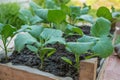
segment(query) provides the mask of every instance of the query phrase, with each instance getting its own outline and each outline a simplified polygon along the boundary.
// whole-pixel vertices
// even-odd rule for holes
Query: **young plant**
[[[31,25],[39,23],[43,21],[41,18],[36,15],[32,13],[33,12],[27,9],[20,9],[19,12],[19,18],[25,22],[25,24]]]
[[[112,8],[112,12],[109,12],[111,11],[107,8],[103,6],[101,7],[97,10],[97,14],[95,14],[99,17],[103,17],[109,20],[109,22],[110,20],[112,24],[111,25],[111,29],[114,30],[115,30],[116,24],[116,23],[120,21],[120,12],[114,10],[116,9],[113,7]]]
[[[75,57],[75,62],[76,62],[74,66],[75,66],[75,67],[79,72],[80,64],[80,55],[85,53],[89,50],[91,49],[94,44],[93,42],[68,42],[66,45],[67,50],[73,53],[74,53]],[[74,64],[68,59],[63,58],[64,61],[68,63],[69,62],[70,64]]]
[[[49,47],[46,46],[49,44],[54,44],[58,42],[62,44],[66,44],[65,43],[64,37],[63,39],[62,36],[63,32],[62,31],[48,28],[42,28],[44,27],[33,25],[35,26],[26,26],[31,29],[25,30],[29,33],[26,34],[30,36],[25,36],[27,37],[24,36],[23,35],[19,36],[19,35],[17,36],[15,41],[16,47],[16,48],[18,51],[22,50],[25,46],[25,44],[27,48],[32,51],[35,52],[40,59],[41,60],[41,64],[40,69],[44,68],[43,67],[44,61],[45,58],[50,57],[54,52],[55,54],[56,49]],[[19,43],[20,39],[23,39],[23,36],[24,38],[24,43],[22,42],[21,44]],[[25,25],[24,27],[26,27]],[[18,46],[16,45],[20,45]],[[20,46],[21,45],[21,48]]]
[[[1,38],[0,39],[2,40],[3,46],[3,48],[0,44],[0,46],[5,52],[5,59],[8,60],[8,54],[7,56],[8,52],[8,49],[7,51],[8,46],[15,34],[16,30],[16,28],[8,24],[1,24],[0,22],[0,34]]]
[[[99,17],[93,25],[91,29],[91,36],[88,36],[84,35],[80,38],[79,38],[77,42],[68,42],[66,45],[66,49],[71,52],[75,54],[75,62],[76,60],[75,66],[77,69],[78,70],[79,70],[80,64],[79,65],[80,59],[80,55],[85,53],[89,50],[93,51],[92,52],[90,57],[93,56],[98,56],[104,58],[108,57],[109,56],[113,53],[113,49],[112,40],[107,36],[111,33],[109,33],[111,24],[110,21],[104,18],[100,17],[100,19]],[[73,65],[72,61],[69,59],[65,57],[62,57],[62,61],[63,60],[71,65]]]

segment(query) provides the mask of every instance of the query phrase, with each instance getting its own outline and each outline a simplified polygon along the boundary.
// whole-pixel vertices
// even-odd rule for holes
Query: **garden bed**
[[[37,69],[25,66],[17,65],[13,65],[10,63],[6,63],[8,64],[0,64],[0,79],[3,80],[8,80],[6,79],[13,80],[29,80],[27,79],[32,80],[74,80],[70,77],[59,77],[49,73],[41,71]],[[79,64],[81,65],[80,74],[79,80],[86,80],[84,79],[92,80],[96,80],[96,71],[97,63],[97,59],[89,59],[91,60],[83,61]]]
[[[66,57],[70,59],[74,64],[75,62],[75,58],[74,54],[71,53],[65,50],[65,46],[61,44],[55,43],[57,44],[51,45],[47,45],[49,48],[49,46],[55,48],[57,52],[50,57],[45,59],[44,62],[44,66],[41,70],[40,67],[41,61],[35,53],[31,51],[26,48],[25,48],[20,52],[14,51],[10,57],[9,58],[9,62],[12,62],[9,64],[1,64],[2,73],[1,71],[1,73],[3,77],[0,78],[3,79],[5,78],[6,79],[8,78],[4,76],[8,76],[12,78],[9,78],[9,79],[20,80],[16,77],[12,77],[14,75],[15,76],[19,76],[14,74],[17,70],[17,73],[23,75],[20,77],[19,77],[20,79],[21,80],[24,78],[25,80],[28,80],[27,76],[25,78],[25,75],[31,75],[31,77],[33,73],[33,78],[30,79],[33,80],[37,80],[37,79],[34,75],[38,77],[38,75],[40,75],[39,78],[43,78],[38,80],[70,80],[83,80],[87,79],[92,80],[96,80],[97,68],[98,66],[98,68],[103,65],[101,64],[100,63],[101,59],[99,57],[99,62],[97,58],[96,58],[85,60],[84,61],[85,57],[92,55],[88,53],[81,55],[80,58],[82,60],[80,64],[80,68],[79,75],[76,68],[71,65],[70,65],[62,60],[61,57],[65,56]],[[90,33],[90,27],[88,26],[82,26],[82,29],[86,35],[89,35]],[[66,41],[76,41],[77,38],[81,36],[75,35],[77,36],[70,36],[66,38]],[[8,70],[12,71],[10,73],[6,73],[6,71],[4,70]],[[2,63],[6,63],[5,59],[1,60]],[[35,70],[37,72],[32,72]],[[52,77],[52,79],[50,75],[54,76]],[[5,69],[2,69],[3,66]],[[38,70],[40,69],[41,71]],[[42,74],[44,73],[45,75]],[[66,76],[67,78],[64,77]],[[24,77],[22,76],[24,75]],[[30,67],[27,67],[28,66]],[[35,69],[36,68],[38,69]],[[46,72],[43,72],[44,71]]]
[[[108,11],[109,14],[112,14],[104,7],[99,8],[97,12],[98,13],[100,12],[100,16],[99,14],[96,15],[100,18],[98,18],[94,21],[91,16],[87,14],[90,8],[90,6],[86,6],[84,3],[84,7],[81,8],[76,6],[56,5],[57,6],[61,8],[59,9],[50,9],[42,8],[34,3],[35,2],[31,2],[30,5],[31,9],[30,10],[26,9],[21,9],[19,12],[20,16],[19,17],[25,22],[24,26],[23,24],[19,30],[18,30],[14,27],[12,25],[0,23],[1,31],[1,37],[3,44],[3,48],[1,45],[0,47],[4,50],[5,56],[0,58],[1,65],[0,63],[1,70],[0,68],[1,78],[3,80],[9,79],[12,80],[45,80],[96,80],[96,75],[101,69],[103,63],[104,63],[102,58],[105,58],[111,55],[114,49],[113,45],[112,44],[112,34],[110,34],[111,24],[110,20],[109,20],[105,17],[101,17],[101,9],[102,8]],[[10,42],[15,35],[15,38],[14,43],[15,43],[14,47],[15,49],[9,57],[8,58],[8,53],[7,49]],[[74,24],[81,21],[86,21],[91,23],[92,27],[86,25],[84,26],[77,26]],[[9,31],[6,30],[8,29]]]

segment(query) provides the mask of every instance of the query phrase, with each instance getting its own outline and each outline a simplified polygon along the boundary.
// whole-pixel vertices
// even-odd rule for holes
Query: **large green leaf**
[[[24,50],[25,45],[30,44],[39,44],[36,39],[29,34],[30,33],[24,32],[22,32],[18,34],[17,35],[15,39],[15,49],[20,52],[23,48]]]
[[[80,42],[82,43],[78,42],[68,42],[66,45],[67,49],[68,49],[74,53],[75,54],[79,55],[83,54],[92,48],[94,44],[93,42]]]
[[[95,23],[95,25],[94,23],[91,29],[91,35],[95,36],[95,37],[108,36],[109,34],[109,32],[111,28],[111,22],[108,20],[102,17],[101,17],[97,19]]]
[[[38,39],[39,39],[39,35],[40,35],[44,28],[45,27],[43,27],[40,25],[33,25],[31,26],[27,25],[23,25],[20,30],[17,31],[20,32],[28,32],[34,37]]]
[[[30,1],[30,7],[34,10],[42,8],[41,7],[32,1]]]
[[[112,54],[113,52],[113,48],[112,43],[110,39],[106,37],[104,37],[100,39],[93,48],[92,51],[99,56],[105,58]]]
[[[79,16],[80,16],[80,7],[74,6],[70,6],[70,16],[74,17]]]
[[[40,35],[40,39],[42,36],[43,39],[48,40],[53,36],[54,37],[62,37],[63,32],[59,30],[47,28],[46,27]]]
[[[16,32],[16,28],[8,24],[4,25],[0,33],[3,38],[6,39],[9,37],[15,36],[14,35],[15,30]]]
[[[34,16],[30,18],[30,22],[31,24],[35,24],[41,22],[43,22],[43,19],[42,19],[36,15],[34,15]]]
[[[45,46],[47,44],[55,44],[57,42],[62,43],[60,44],[65,44],[66,43],[64,38],[60,37],[54,37],[52,36],[49,40],[45,42]]]
[[[79,41],[77,42],[95,42],[101,38],[98,38],[90,36],[85,35],[77,40]]]
[[[61,9],[65,14],[69,15],[70,13],[70,8],[67,6],[63,4],[61,5]]]
[[[40,25],[33,25],[29,27],[30,29],[28,32],[34,37],[38,39],[40,34],[41,34],[44,29],[45,28]]]
[[[48,21],[51,22],[58,24],[65,20],[66,18],[66,14],[61,10],[49,10],[48,13]]]
[[[94,20],[92,16],[88,15],[82,15],[76,18],[77,19],[89,22],[93,24]]]
[[[45,5],[47,9],[56,9],[57,7],[57,6],[54,1],[55,0],[45,0]]]
[[[47,21],[48,19],[48,9],[36,9],[35,11],[36,15],[43,19],[43,20]]]
[[[27,9],[21,9],[19,12],[19,18],[24,21],[28,24],[34,24],[38,22],[42,22],[44,20],[42,19],[36,15],[33,15],[31,11]]]
[[[19,18],[27,23],[29,23],[31,16],[32,18],[32,13],[27,9],[20,9],[19,14]]]
[[[101,7],[97,10],[97,16],[99,17],[103,17],[109,20],[113,19],[112,18],[112,15],[108,8],[103,6]]]

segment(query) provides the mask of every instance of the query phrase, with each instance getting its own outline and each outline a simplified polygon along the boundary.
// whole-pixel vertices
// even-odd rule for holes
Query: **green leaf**
[[[113,12],[112,15],[113,18],[117,18],[120,17],[120,12]]]
[[[54,24],[55,28],[56,29],[60,30],[64,32],[65,32],[67,24],[69,24],[67,22],[63,22],[59,24]]]
[[[80,10],[80,15],[88,14],[88,13],[90,9],[89,7],[85,7]]]
[[[65,57],[61,57],[61,59],[67,63],[70,63],[68,64],[72,65],[72,62],[69,58]]]
[[[43,22],[43,19],[42,19],[36,15],[30,18],[30,22],[31,24],[35,24],[41,22]]]
[[[30,1],[30,7],[34,10],[42,8],[41,7],[32,1]]]
[[[31,29],[29,25],[22,25],[20,29],[16,31],[19,33],[20,32],[27,32]]]
[[[108,36],[111,28],[111,22],[108,20],[104,18],[101,17],[97,19],[95,23],[95,25],[94,23],[91,29],[91,35],[95,36],[95,37]]]
[[[16,32],[16,28],[8,24],[7,24],[5,25],[4,25],[1,32],[0,32],[3,38],[7,39],[9,37],[15,36],[14,35],[15,30]]]
[[[66,43],[64,38],[60,37],[54,37],[52,36],[49,40],[45,42],[45,46],[47,44],[54,44],[58,42],[62,44],[65,44]]]
[[[51,57],[50,56],[55,53],[56,49],[55,48],[51,48],[47,47],[46,48],[42,48],[40,51],[40,56],[43,57],[47,54],[47,57]]]
[[[83,20],[89,22],[93,24],[94,22],[94,20],[92,16],[88,15],[81,15],[81,16],[76,18],[76,19]]]
[[[77,42],[95,42],[100,39],[95,37],[85,35],[77,40],[79,41]]]
[[[106,7],[100,7],[97,11],[97,16],[99,17],[103,17],[109,20],[113,19],[112,18],[112,15],[108,8]]]
[[[100,39],[92,49],[93,52],[99,56],[103,58],[105,58],[109,56],[113,53],[113,48],[112,43],[110,39],[106,37],[104,37]]]
[[[38,16],[45,21],[48,21],[48,9],[36,9],[35,12],[37,16]]]
[[[77,33],[82,36],[83,34],[82,30],[80,28],[73,26],[69,24],[67,26],[67,31],[68,33],[73,32]]]
[[[38,53],[38,48],[35,48],[37,47],[30,45],[25,46],[30,50],[36,53]]]
[[[30,33],[24,32],[22,32],[18,34],[17,35],[15,39],[15,49],[20,52],[23,48],[24,50],[25,45],[30,44],[39,44],[36,39],[29,34]]]
[[[70,15],[75,18],[75,17],[80,16],[80,7],[74,6],[70,6]]]
[[[31,11],[27,9],[21,9],[19,12],[19,18],[24,21],[28,24],[35,24],[39,22],[42,22],[44,20],[42,19],[36,15],[33,15]]]
[[[71,0],[53,0],[57,3],[55,4],[63,5],[61,4],[66,4]]]
[[[78,42],[68,42],[66,45],[67,48],[74,53],[74,54],[79,55],[83,54],[92,48],[94,44],[93,42],[80,42],[82,43]]]
[[[61,10],[49,10],[48,13],[48,21],[51,22],[58,24],[59,24],[66,19],[66,14]]]
[[[39,39],[40,34],[41,34],[44,29],[45,28],[40,25],[33,25],[29,27],[30,29],[28,32],[34,37],[38,39]]]
[[[54,0],[45,0],[45,5],[47,9],[57,9],[57,5],[55,4]]]
[[[53,29],[47,28],[46,27],[40,35],[40,39],[41,37],[47,41],[48,40],[53,36],[54,37],[62,37],[63,32],[60,30]]]
[[[32,13],[27,9],[20,9],[19,14],[19,18],[29,24],[30,18],[33,17]]]
[[[70,14],[70,8],[67,6],[63,4],[61,6],[61,10],[66,14]]]

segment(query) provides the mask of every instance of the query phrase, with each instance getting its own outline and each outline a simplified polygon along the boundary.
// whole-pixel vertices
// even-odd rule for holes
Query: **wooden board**
[[[9,64],[0,64],[0,80],[73,80],[72,78],[68,77],[59,77],[52,74],[40,71],[36,69],[25,66],[16,66]],[[81,61],[80,64],[80,73],[79,80],[95,80],[96,78],[97,62],[97,58],[92,58],[94,59],[85,60]]]
[[[106,68],[107,63],[109,58],[107,58],[107,60],[106,58],[104,62],[102,66],[101,64],[100,72],[98,72],[98,75],[96,80],[102,80],[104,76],[105,66]]]
[[[96,76],[97,66],[98,61],[97,58],[94,58],[92,59],[81,61],[80,66],[80,75],[79,80],[96,80]]]

